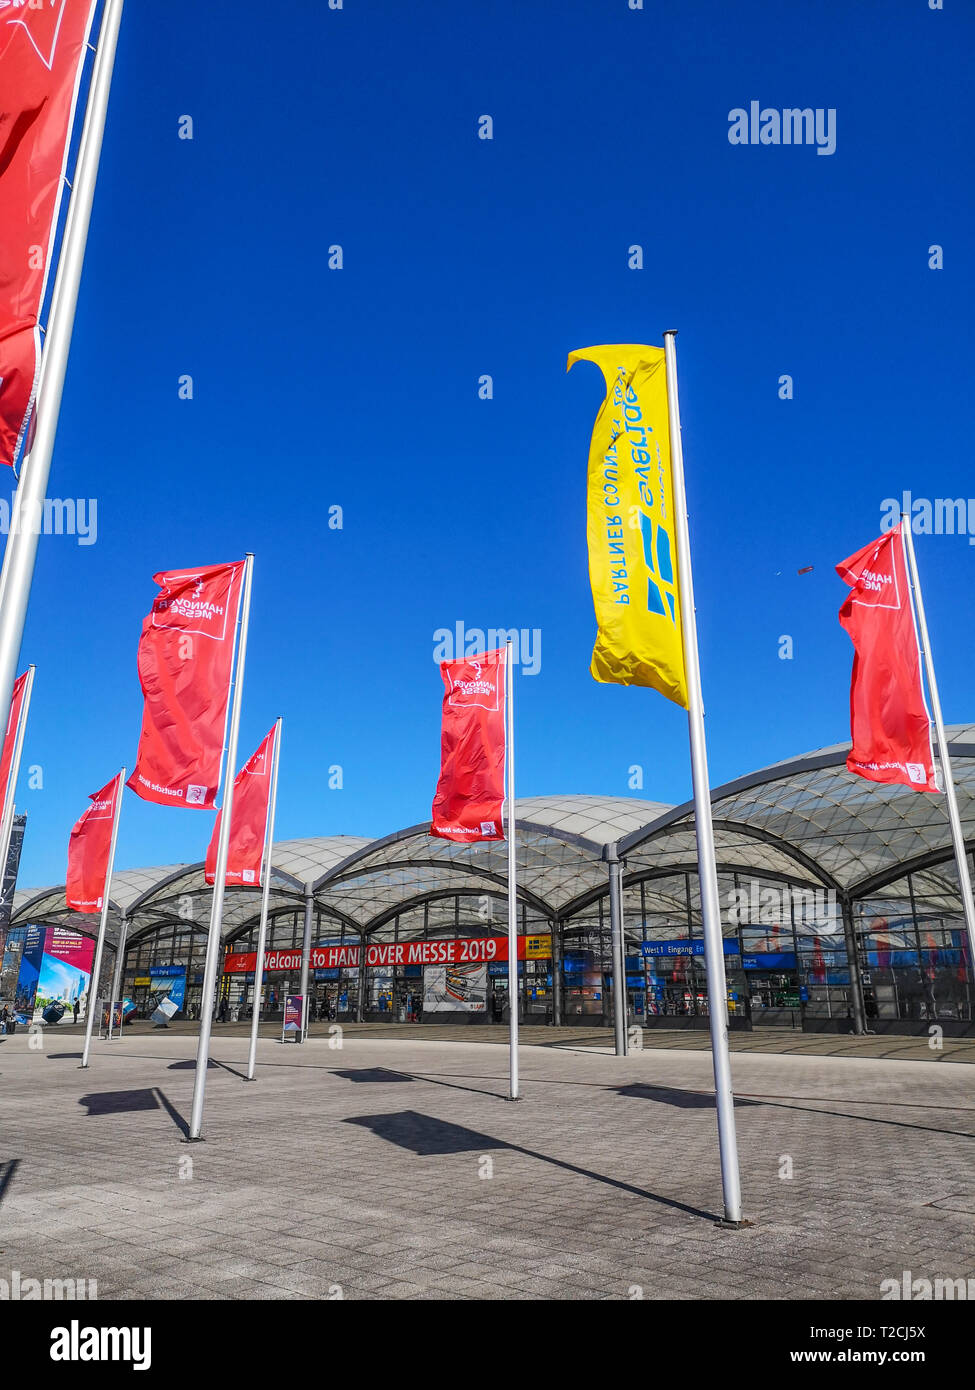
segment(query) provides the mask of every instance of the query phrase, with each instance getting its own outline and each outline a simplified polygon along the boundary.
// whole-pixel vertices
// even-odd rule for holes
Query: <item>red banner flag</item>
[[[909,587],[903,537],[899,528],[868,544],[835,568],[851,590],[839,613],[840,622],[852,639],[855,649],[851,689],[852,748],[846,763],[848,770],[878,783],[898,783],[932,793],[939,791],[934,766],[930,721],[920,676],[920,656]]]
[[[0,6],[0,221],[3,232],[0,242],[0,464],[12,465],[22,442],[33,401],[40,358],[39,315],[44,298],[53,251],[70,138],[95,0],[49,0],[42,5],[6,2]]]
[[[13,757],[17,739],[17,733],[25,696],[29,673],[25,672],[17,678],[14,684],[6,728],[0,753],[0,794],[4,799],[1,809],[6,810],[6,799]],[[12,795],[13,789],[9,789]]]
[[[484,840],[504,840],[502,810],[505,793],[506,719],[506,648],[462,659],[442,662],[440,667],[445,687],[442,716],[441,773],[433,805],[431,835],[463,843]]]
[[[121,772],[98,792],[89,796],[92,804],[73,827],[69,841],[65,897],[68,908],[80,913],[93,913],[101,910],[110,853],[113,825],[118,797],[122,794]]]
[[[158,573],[152,577],[161,588],[143,625],[138,658],[139,675],[145,700],[141,737],[135,768],[127,784],[143,799],[165,805],[212,808],[217,795],[228,714],[236,630],[244,561],[195,569]]]
[[[231,817],[231,827],[225,884],[229,886],[244,885],[264,886],[261,873],[269,813],[276,724],[235,778]],[[222,809],[218,814],[206,856],[205,880],[209,885],[215,882],[218,843],[222,818]]]

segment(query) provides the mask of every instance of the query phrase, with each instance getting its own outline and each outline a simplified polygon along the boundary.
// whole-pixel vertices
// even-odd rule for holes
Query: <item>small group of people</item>
[[[308,1018],[309,1022],[334,1020],[336,1016],[336,1011],[334,1002],[326,998],[319,1002],[313,995],[309,1001],[309,1007]]]

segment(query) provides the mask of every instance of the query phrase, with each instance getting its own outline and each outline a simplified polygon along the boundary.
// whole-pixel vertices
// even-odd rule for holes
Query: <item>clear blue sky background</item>
[[[421,7],[385,0],[184,6],[146,0],[127,5],[50,494],[98,498],[98,544],[43,539],[22,656],[39,667],[17,806],[30,814],[20,884],[63,882],[68,831],[92,792],[135,755],[141,710],[135,650],[155,571],[257,554],[241,748],[245,758],[280,712],[285,722],[277,835],[382,834],[428,817],[438,769],[441,680],[432,657],[434,629],[456,624],[541,628],[542,671],[517,684],[518,794],[581,792],[628,795],[627,768],[645,766],[644,797],[679,802],[690,794],[685,715],[652,692],[597,685],[587,672],[594,632],[585,547],[585,476],[589,435],[603,386],[594,366],[564,371],[568,350],[603,342],[654,341],[676,326],[712,781],[847,737],[851,648],[835,617],[845,592],[832,566],[879,532],[881,500],[906,488],[926,497],[975,496],[971,467],[972,8],[958,0],[933,13],[925,0],[687,0],[630,11],[625,0],[427,0]],[[917,539],[948,721],[975,719],[970,641],[975,547],[950,535]],[[126,794],[118,867],[202,859],[213,814],[157,808]],[[837,151],[729,145],[728,112],[749,103],[837,108]],[[195,400],[177,400],[179,374],[193,373]],[[495,140],[476,139],[477,117],[494,116]],[[945,270],[927,269],[929,244],[944,245]],[[631,243],[645,246],[645,270],[626,268]],[[779,374],[795,377],[795,400],[777,399]],[[329,244],[343,245],[345,269],[327,270]],[[344,790],[326,790],[330,764],[343,765]],[[476,398],[480,374],[494,376],[495,399]],[[345,508],[342,532],[327,529],[331,504]],[[26,787],[30,764],[43,766],[43,791]],[[779,635],[794,637],[794,660],[778,659]],[[196,124],[192,143],[176,138],[182,114]]]

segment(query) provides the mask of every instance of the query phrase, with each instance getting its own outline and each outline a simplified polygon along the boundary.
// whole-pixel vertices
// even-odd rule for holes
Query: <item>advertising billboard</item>
[[[28,1025],[52,1006],[62,1006],[63,1013],[70,1016],[71,1022],[84,1020],[87,1005],[95,946],[93,938],[63,928],[28,925],[19,970],[14,1012],[18,1022]]]
[[[448,964],[428,965],[424,971],[424,987],[423,1012],[464,1012],[477,1013],[487,1011],[487,963],[475,964]]]

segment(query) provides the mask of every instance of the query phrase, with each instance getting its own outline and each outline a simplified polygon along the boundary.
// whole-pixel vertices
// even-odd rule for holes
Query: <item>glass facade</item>
[[[847,772],[843,744],[758,771],[715,790],[712,802],[730,1026],[921,1032],[937,1024],[948,1034],[975,1030],[972,967],[943,801],[899,786],[872,784]],[[519,969],[519,1009],[530,1020],[605,1025],[612,1020],[614,955],[609,906],[609,849],[621,863],[627,1017],[650,1026],[705,1026],[712,1003],[704,957],[693,810],[630,798],[571,795],[518,801],[517,863],[521,935],[550,937],[546,954],[528,951]],[[507,970],[496,946],[477,959],[451,955],[395,956],[380,947],[506,937],[507,845],[503,842],[456,843],[435,838],[420,824],[372,842],[352,836],[306,839],[274,845],[269,950],[292,953],[268,970],[262,1007],[273,1016],[299,984],[306,893],[315,899],[314,945],[368,946],[364,973],[345,959],[313,963],[311,1015],[398,1021],[468,1016],[503,1020],[507,1012]],[[113,880],[110,933],[128,925],[125,991],[145,1010],[166,970],[184,969],[186,1012],[198,1008],[210,897],[200,864],[120,871]],[[224,927],[236,964],[219,977],[224,1016],[245,1018],[253,1007],[253,967],[260,894],[236,887],[225,896]],[[964,833],[975,840],[975,724],[949,730]],[[30,920],[90,930],[67,911],[62,886],[22,897],[11,932],[5,981],[10,979],[19,926]],[[180,919],[189,904],[200,929]]]

